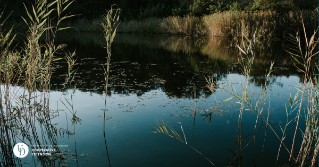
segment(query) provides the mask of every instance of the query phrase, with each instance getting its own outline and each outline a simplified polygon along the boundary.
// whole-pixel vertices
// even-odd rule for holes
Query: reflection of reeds
[[[190,59],[194,59],[192,64],[198,64],[198,60],[195,60],[192,55],[195,54],[200,54],[208,56],[211,62],[222,61],[227,62],[230,64],[235,63],[237,60],[238,49],[235,48],[232,41],[222,38],[210,38],[206,37],[190,38],[180,36],[160,35],[148,36],[137,34],[132,34],[118,33],[115,38],[113,47],[114,47],[116,52],[118,51],[117,47],[123,44],[127,44],[135,46],[141,46],[146,47],[152,49],[164,49],[171,52],[175,53],[180,52],[190,55]],[[288,53],[285,57],[285,53],[282,48],[278,48],[278,43],[268,43],[264,42],[266,43],[262,43],[255,48],[257,53],[255,60],[256,68],[260,67],[260,64],[267,66],[269,66],[269,60],[276,59],[281,62],[289,62]],[[79,45],[86,46],[93,43],[96,45],[100,45],[103,37],[101,34],[95,34],[87,33],[89,34],[74,35],[70,37],[79,42]],[[63,38],[62,34],[60,38]],[[79,40],[84,39],[86,40]]]
[[[249,93],[247,88],[251,85],[249,78],[250,76],[251,70],[255,55],[254,49],[255,43],[255,39],[251,40],[248,39],[248,45],[243,44],[239,49],[244,56],[239,58],[239,63],[242,68],[244,76],[244,82],[241,83],[242,91],[237,91],[229,78],[227,81],[227,88],[220,86],[221,89],[229,93],[233,96],[225,100],[226,101],[230,100],[235,97],[239,100],[239,104],[241,105],[240,110],[238,125],[240,128],[239,135],[239,139],[241,139],[241,129],[242,115],[245,109],[257,114],[257,118],[254,133],[256,133],[256,127],[258,118],[259,118],[266,123],[266,128],[269,127],[279,140],[280,142],[277,158],[277,163],[281,147],[282,145],[290,155],[289,163],[298,166],[314,166],[317,160],[319,143],[318,136],[319,125],[318,110],[318,97],[319,93],[317,80],[313,79],[314,75],[311,69],[313,62],[313,58],[318,55],[316,48],[319,41],[314,38],[317,32],[316,30],[309,40],[308,39],[306,33],[305,24],[303,23],[304,37],[306,41],[306,47],[303,49],[299,35],[295,38],[289,39],[296,45],[287,49],[292,56],[294,65],[301,71],[304,73],[303,82],[298,87],[298,91],[294,98],[290,98],[290,110],[286,106],[286,112],[287,120],[284,127],[280,126],[282,133],[282,137],[279,137],[278,133],[274,129],[269,123],[269,110],[267,119],[262,116],[262,112],[267,98],[269,98],[269,107],[270,105],[270,96],[266,96],[267,92],[266,91],[269,85],[268,81],[273,64],[271,64],[269,72],[265,77],[266,81],[263,85],[260,98],[254,97],[256,101],[252,101],[253,96]],[[295,143],[297,136],[297,129],[300,128],[299,119],[301,116],[301,110],[307,110],[304,117],[306,128],[301,134],[303,139],[297,157],[294,156],[295,147]],[[292,140],[292,145],[290,151],[284,142],[286,138],[286,131],[289,124],[294,121],[295,123],[294,132],[294,136]],[[238,140],[238,147],[239,149],[235,155],[237,157],[241,157],[241,140]],[[306,107],[303,106],[303,101],[307,98],[308,102]],[[296,116],[291,120],[290,117],[293,112],[296,112]],[[228,83],[230,83],[230,89],[228,89]],[[251,93],[255,94],[254,89]],[[302,96],[298,96],[300,92]]]
[[[207,39],[206,37],[194,38],[179,36],[158,35],[150,36],[131,34],[125,34],[117,33],[112,46],[115,55],[121,55],[114,59],[125,59],[133,61],[141,60],[147,57],[148,61],[163,63],[166,57],[174,61],[181,62],[183,66],[190,67],[192,71],[207,74],[211,73],[212,70],[218,72],[222,75],[228,73],[229,67],[237,61],[237,56],[239,52],[231,42],[222,38],[215,38]],[[251,73],[251,79],[256,85],[260,85],[264,83],[265,77],[259,74],[264,73],[264,69],[269,67],[271,61],[276,60],[276,69],[273,74],[274,84],[275,82],[276,76],[290,76],[291,74],[298,75],[298,73],[290,62],[290,56],[280,47],[282,43],[268,43],[264,42],[256,46],[254,51],[256,55]],[[87,33],[89,34],[70,35],[67,40],[62,42],[70,43],[77,43],[78,48],[81,48],[80,52],[84,55],[95,54],[104,54],[104,50],[100,47],[96,48],[96,46],[100,46],[103,39],[103,34]],[[98,85],[99,89],[96,92],[102,95],[104,84]],[[99,76],[104,71],[103,70],[94,72]],[[233,67],[234,72],[240,72],[237,67]],[[108,84],[113,84],[114,80],[110,80]],[[82,73],[87,72],[84,70],[77,73]],[[104,77],[100,77],[99,81],[102,81]],[[282,68],[288,69],[290,70],[279,70]],[[90,68],[88,63],[85,67]],[[77,77],[85,78],[83,75]],[[128,49],[123,50],[123,46]],[[134,71],[139,73],[139,70]],[[113,90],[114,87],[108,90]],[[102,60],[101,56],[99,59]]]
[[[283,145],[286,150],[290,154],[288,147],[282,142],[284,138],[280,138],[278,134],[274,129],[268,122],[269,114],[266,120],[262,115],[264,109],[267,98],[269,98],[269,106],[270,104],[270,96],[267,95],[267,90],[270,84],[271,83],[266,81],[269,79],[269,76],[272,71],[273,64],[272,62],[268,72],[265,76],[266,80],[263,86],[262,84],[260,97],[256,96],[254,91],[252,88],[252,94],[248,88],[252,86],[249,78],[250,78],[252,66],[254,62],[255,56],[254,49],[258,43],[255,34],[252,39],[245,38],[247,39],[247,41],[243,41],[241,46],[237,45],[241,53],[241,54],[238,58],[238,64],[240,64],[242,72],[244,76],[244,81],[240,83],[242,89],[237,91],[234,85],[230,78],[227,79],[227,83],[226,87],[220,85],[220,89],[232,95],[233,96],[223,101],[228,101],[236,97],[239,101],[240,106],[239,111],[240,111],[238,121],[239,134],[238,138],[237,147],[237,152],[232,154],[235,154],[236,163],[242,164],[242,151],[248,144],[244,148],[242,145],[242,128],[243,114],[245,110],[247,110],[257,115],[256,122],[254,130],[253,139],[259,130],[260,132],[261,126],[257,131],[256,129],[259,118],[262,122],[266,123],[266,129],[269,127],[275,135],[280,141],[280,145]]]

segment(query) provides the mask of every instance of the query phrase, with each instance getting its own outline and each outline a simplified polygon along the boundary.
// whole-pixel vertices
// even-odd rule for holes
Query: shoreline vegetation
[[[161,19],[157,18],[149,18],[144,20],[138,21],[135,20],[127,22],[123,22],[119,28],[118,32],[137,33],[171,34],[182,35],[191,35],[196,36],[207,35],[211,37],[218,37],[237,38],[243,35],[250,38],[257,30],[256,35],[260,38],[269,38],[280,37],[280,35],[286,35],[289,33],[295,33],[296,29],[303,28],[300,21],[302,16],[305,21],[306,25],[304,25],[310,29],[315,30],[318,24],[318,11],[290,11],[286,13],[281,13],[274,11],[258,11],[254,12],[236,11],[224,11],[226,12],[216,13],[200,17],[192,16],[181,17],[177,16],[173,16]]]
[[[313,32],[317,29],[318,23],[318,2],[314,0],[302,1],[304,0],[245,0],[241,1],[235,0],[165,0],[161,1],[145,0],[109,0],[105,1],[101,0],[93,0],[89,1],[81,0],[76,0],[65,12],[69,15],[76,13],[77,17],[71,18],[60,24],[66,27],[74,27],[63,32],[68,33],[95,32],[102,32],[104,31],[101,25],[105,11],[105,8],[115,4],[121,9],[121,14],[119,17],[120,23],[117,29],[117,33],[156,34],[164,34],[190,36],[198,36],[221,37],[238,40],[244,36],[252,38],[254,34],[261,40],[273,40],[282,39],[290,34],[295,35],[296,31],[304,30],[301,21],[303,18],[306,29],[306,32]],[[10,16],[6,23],[5,30],[10,30],[13,25],[13,31],[23,34],[29,30],[20,17],[26,17],[24,4],[29,4],[28,0],[4,0],[5,8],[4,16]],[[54,18],[49,17],[48,25],[54,25]]]
[[[297,29],[302,30],[302,25],[301,20],[303,18],[307,32],[313,32],[316,28],[318,24],[318,10],[317,10],[291,11],[287,12],[265,11],[256,11],[252,12],[242,11],[226,11],[198,17],[196,16],[171,16],[163,18],[157,18],[153,17],[140,20],[123,21],[118,27],[117,32],[122,33],[151,34],[164,34],[190,36],[198,36],[221,37],[235,39],[245,36],[251,38],[255,33],[259,39],[281,39],[289,34],[295,34]],[[77,20],[63,22],[63,26],[68,27],[75,27],[72,29],[68,29],[67,33],[94,32],[103,32],[103,27],[99,24],[102,22],[102,18],[98,19],[77,18]],[[27,27],[25,27],[19,23],[14,23],[9,21],[8,25],[14,25],[17,32],[25,32]]]
[[[306,25],[304,25],[310,29],[315,30],[318,23],[318,11],[292,11],[285,13],[281,13],[274,11],[259,11],[255,12],[235,11],[225,11],[227,12],[215,13],[210,15],[198,17],[194,16],[189,16],[183,17],[177,16],[173,16],[161,19],[159,18],[150,18],[139,21],[134,20],[122,23],[118,30],[120,32],[133,33],[168,34],[201,36],[202,35],[208,35],[212,37],[221,37],[234,38],[243,36],[252,37],[255,32],[261,38],[277,37],[275,35],[293,33],[299,28],[303,28],[300,21],[302,16],[305,21]]]

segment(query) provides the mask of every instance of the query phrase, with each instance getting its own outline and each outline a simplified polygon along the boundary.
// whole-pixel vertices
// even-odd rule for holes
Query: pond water
[[[235,166],[239,164],[243,166],[274,166],[276,162],[280,141],[270,129],[252,111],[244,110],[241,126],[238,125],[240,104],[236,103],[238,99],[234,98],[228,101],[223,101],[233,95],[216,88],[213,93],[206,87],[207,83],[206,78],[212,77],[217,87],[226,86],[227,81],[230,77],[238,93],[242,90],[240,84],[245,81],[237,62],[239,53],[235,46],[222,39],[192,38],[177,36],[154,36],[127,34],[117,34],[112,47],[112,53],[107,95],[105,97],[105,79],[103,65],[106,65],[106,51],[101,45],[104,39],[102,34],[61,34],[57,39],[58,43],[68,44],[68,51],[76,50],[77,60],[72,70],[75,70],[74,81],[69,85],[64,84],[67,73],[67,63],[59,63],[54,70],[51,82],[50,100],[51,118],[47,126],[43,126],[37,122],[38,132],[32,140],[37,140],[43,148],[54,149],[56,144],[61,153],[56,154],[54,159],[47,156],[34,156],[30,153],[26,157],[21,159],[15,158],[16,164],[24,166],[44,166],[48,164],[58,166],[111,166],[115,167],[132,166],[212,166],[208,159],[217,166]],[[256,56],[251,73],[249,91],[258,98],[265,79],[265,75],[271,61],[275,61],[274,69],[270,77],[271,82],[267,92],[270,98],[270,106],[268,99],[264,103],[264,109],[262,116],[267,119],[269,113],[269,123],[280,137],[282,136],[281,128],[285,125],[287,119],[285,105],[289,106],[289,97],[297,92],[294,86],[300,83],[302,74],[295,69],[288,54],[276,42],[275,44],[261,45],[256,49]],[[153,133],[154,127],[159,128],[157,122],[163,123],[172,128],[179,134],[183,142],[163,134]],[[284,143],[291,149],[294,128],[293,122],[288,127]],[[277,165],[283,165],[288,162],[289,156],[286,150],[282,147]],[[27,138],[17,136],[15,143],[23,142],[29,145],[29,150],[40,147],[32,146]],[[301,136],[298,131],[296,147],[300,146]],[[305,124],[301,119],[301,130]],[[290,120],[297,114],[293,113]],[[2,155],[7,153],[2,149]]]

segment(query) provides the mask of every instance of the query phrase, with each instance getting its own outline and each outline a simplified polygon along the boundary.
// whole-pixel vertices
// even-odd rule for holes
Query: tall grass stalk
[[[119,18],[120,12],[120,8],[114,9],[113,8],[114,5],[112,5],[110,10],[105,14],[103,16],[103,21],[101,24],[104,30],[104,37],[106,41],[106,45],[104,46],[103,46],[107,51],[107,68],[105,71],[104,64],[103,65],[105,80],[106,83],[105,88],[105,108],[106,106],[106,102],[108,83],[109,73],[109,69],[111,57],[111,44],[112,44],[115,37],[117,28],[120,23]],[[104,110],[104,116],[105,118],[105,113],[106,107]]]
[[[113,10],[113,5],[112,5],[110,10],[105,14],[103,16],[103,21],[101,24],[104,30],[104,35],[106,42],[106,46],[103,47],[107,50],[107,67],[105,76],[106,78],[106,92],[107,90],[107,85],[109,73],[109,68],[111,56],[111,45],[115,37],[117,28],[120,23],[119,18],[120,12],[120,8],[114,9]]]
[[[105,97],[104,114],[103,129],[105,145],[108,159],[109,165],[110,167],[111,165],[108,149],[106,139],[105,131],[106,111],[107,91],[108,86],[109,70],[110,63],[112,51],[111,53],[111,46],[115,37],[118,25],[120,24],[119,18],[120,14],[120,8],[112,9],[114,8],[112,7],[117,5],[112,5],[110,10],[105,14],[103,16],[103,20],[101,24],[101,25],[103,28],[104,37],[106,41],[106,46],[103,47],[107,50],[107,68],[105,71],[104,64],[103,65],[103,66],[106,85],[105,86]]]

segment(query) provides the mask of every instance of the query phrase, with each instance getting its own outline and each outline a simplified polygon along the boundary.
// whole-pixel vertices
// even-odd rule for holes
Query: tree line
[[[81,14],[81,16],[73,19],[86,18],[91,20],[99,17],[104,13],[106,9],[110,9],[111,4],[117,4],[120,9],[121,7],[121,20],[125,21],[134,20],[141,20],[150,17],[154,17],[161,18],[171,16],[184,16],[188,15],[195,16],[200,16],[207,15],[218,12],[229,11],[247,11],[270,10],[282,11],[285,10],[315,10],[318,6],[318,0],[239,0],[160,0],[162,1],[154,0],[76,0],[73,5],[70,6],[67,11],[72,14]],[[6,8],[4,15],[7,15],[12,12],[11,19],[15,20],[26,14],[24,4],[28,7],[35,3],[36,0],[2,0],[1,5]],[[54,0],[46,0],[49,2]]]

